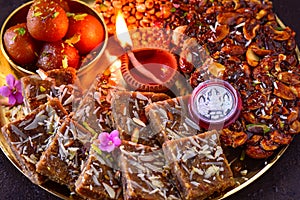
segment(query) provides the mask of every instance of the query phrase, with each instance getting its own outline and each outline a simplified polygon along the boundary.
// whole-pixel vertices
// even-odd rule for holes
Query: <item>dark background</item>
[[[226,199],[231,200],[300,200],[300,136],[296,136],[294,140],[281,158],[263,175],[244,189]],[[22,200],[29,199],[40,199],[44,200],[51,199],[58,199],[58,198],[31,183],[26,177],[15,168],[5,156],[1,150],[0,152],[0,200],[5,199],[18,199]],[[298,33],[296,36],[297,44],[300,45],[300,11],[299,0],[274,0],[273,2],[274,10],[285,25],[289,26]],[[11,11],[26,1],[27,0],[0,0],[0,23],[1,25]]]

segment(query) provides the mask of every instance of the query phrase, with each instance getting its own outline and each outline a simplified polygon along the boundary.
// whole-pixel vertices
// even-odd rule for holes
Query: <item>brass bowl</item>
[[[105,34],[104,35],[104,40],[101,45],[87,55],[81,60],[82,64],[78,70],[78,74],[82,74],[88,71],[91,67],[95,65],[104,52],[107,45],[108,37],[108,33],[106,25],[102,17],[99,13],[86,3],[79,0],[70,0],[69,5],[70,11],[75,13],[76,12],[87,13],[92,15],[96,17],[101,23],[104,29]],[[26,18],[28,11],[30,7],[33,3],[33,0],[20,6],[13,11],[7,18],[4,22],[1,28],[1,33],[0,31],[1,39],[0,48],[3,55],[5,59],[9,62],[10,66],[16,70],[22,75],[29,75],[36,73],[27,69],[15,63],[9,56],[6,51],[4,44],[3,37],[6,30],[11,27],[17,24],[26,22]]]

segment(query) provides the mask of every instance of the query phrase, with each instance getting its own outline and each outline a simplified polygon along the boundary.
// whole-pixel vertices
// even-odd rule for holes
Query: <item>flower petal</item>
[[[22,86],[21,81],[17,80],[16,79],[15,84],[14,86],[16,90],[20,92],[21,90],[22,92]]]
[[[110,152],[114,150],[115,146],[115,145],[111,143],[112,144],[102,145],[100,144],[99,148],[103,151],[105,151]]]
[[[98,137],[99,143],[99,148],[103,151],[111,152],[112,151],[117,147],[121,145],[121,141],[119,137],[119,131],[117,130],[115,130],[110,133],[104,132],[100,133]]]
[[[110,140],[109,139],[109,133],[105,132],[103,132],[99,134],[98,138],[100,142],[100,145],[104,144],[107,145]]]
[[[121,142],[120,138],[116,137],[114,137],[113,140],[113,144],[117,147],[119,147],[120,146],[122,142]]]
[[[14,88],[15,84],[15,78],[12,74],[8,74],[6,77],[6,81],[8,85],[10,88]]]
[[[116,137],[119,137],[119,131],[117,130],[113,130],[110,134],[110,138],[111,140]]]
[[[14,95],[16,99],[17,103],[18,104],[22,104],[23,102],[23,96],[21,92],[16,92],[16,94]]]
[[[9,97],[7,96],[11,95],[11,93],[12,93],[10,88],[7,86],[3,86],[1,87],[0,88],[0,95],[5,97]]]
[[[8,96],[9,100],[9,104],[12,106],[16,104],[16,99],[14,95],[12,94],[11,94]]]

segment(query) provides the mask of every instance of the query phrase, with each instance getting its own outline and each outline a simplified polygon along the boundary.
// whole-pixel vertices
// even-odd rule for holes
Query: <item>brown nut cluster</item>
[[[133,43],[133,47],[139,49],[137,48],[148,47],[158,47],[162,49],[170,49],[171,41],[171,35],[169,31],[165,29],[163,29],[156,27],[148,27],[144,28],[140,28],[129,31],[131,32],[131,38]]]
[[[114,0],[110,1],[106,0],[96,0],[94,6],[94,7],[98,12],[102,13],[106,24],[107,25],[109,34],[115,34],[115,29],[116,15],[118,10],[122,11],[122,13],[126,21],[129,30],[138,28],[153,27],[162,27],[163,21],[171,16],[172,3],[158,0]]]
[[[185,69],[190,63],[179,62],[183,73],[190,77],[190,83],[194,88],[202,81],[213,78],[220,78],[229,82],[239,91],[243,101],[243,109],[239,120],[228,128],[222,130],[221,138],[225,145],[233,147],[244,146],[246,155],[256,159],[266,158],[272,155],[280,146],[289,144],[292,140],[292,135],[300,133],[299,100],[300,85],[299,81],[300,69],[296,52],[295,33],[288,27],[284,28],[280,26],[272,9],[271,1],[243,0],[239,1],[227,0],[216,1],[203,3],[196,12],[202,14],[194,15],[195,11],[191,8],[188,13],[192,19],[184,34],[197,39],[198,43],[208,51],[216,64],[210,69],[211,64],[196,62],[192,63],[195,70]],[[173,27],[176,20],[168,26]],[[184,10],[188,4],[183,3]]]

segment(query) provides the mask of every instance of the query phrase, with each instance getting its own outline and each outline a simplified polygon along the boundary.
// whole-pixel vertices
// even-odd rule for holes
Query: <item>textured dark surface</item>
[[[300,191],[299,187],[300,181],[300,136],[297,136],[282,157],[263,175],[244,189],[226,199],[239,200],[300,200]],[[32,183],[14,167],[0,150],[0,200],[5,199],[23,200],[30,199],[41,199],[45,200],[50,199],[58,199],[58,198],[40,188]],[[298,46],[300,43],[300,11],[299,0],[274,0],[273,3],[275,11],[284,23],[292,28],[298,33],[296,37]],[[26,0],[0,0],[0,24],[2,24],[5,19],[12,10],[22,3],[26,2]]]

